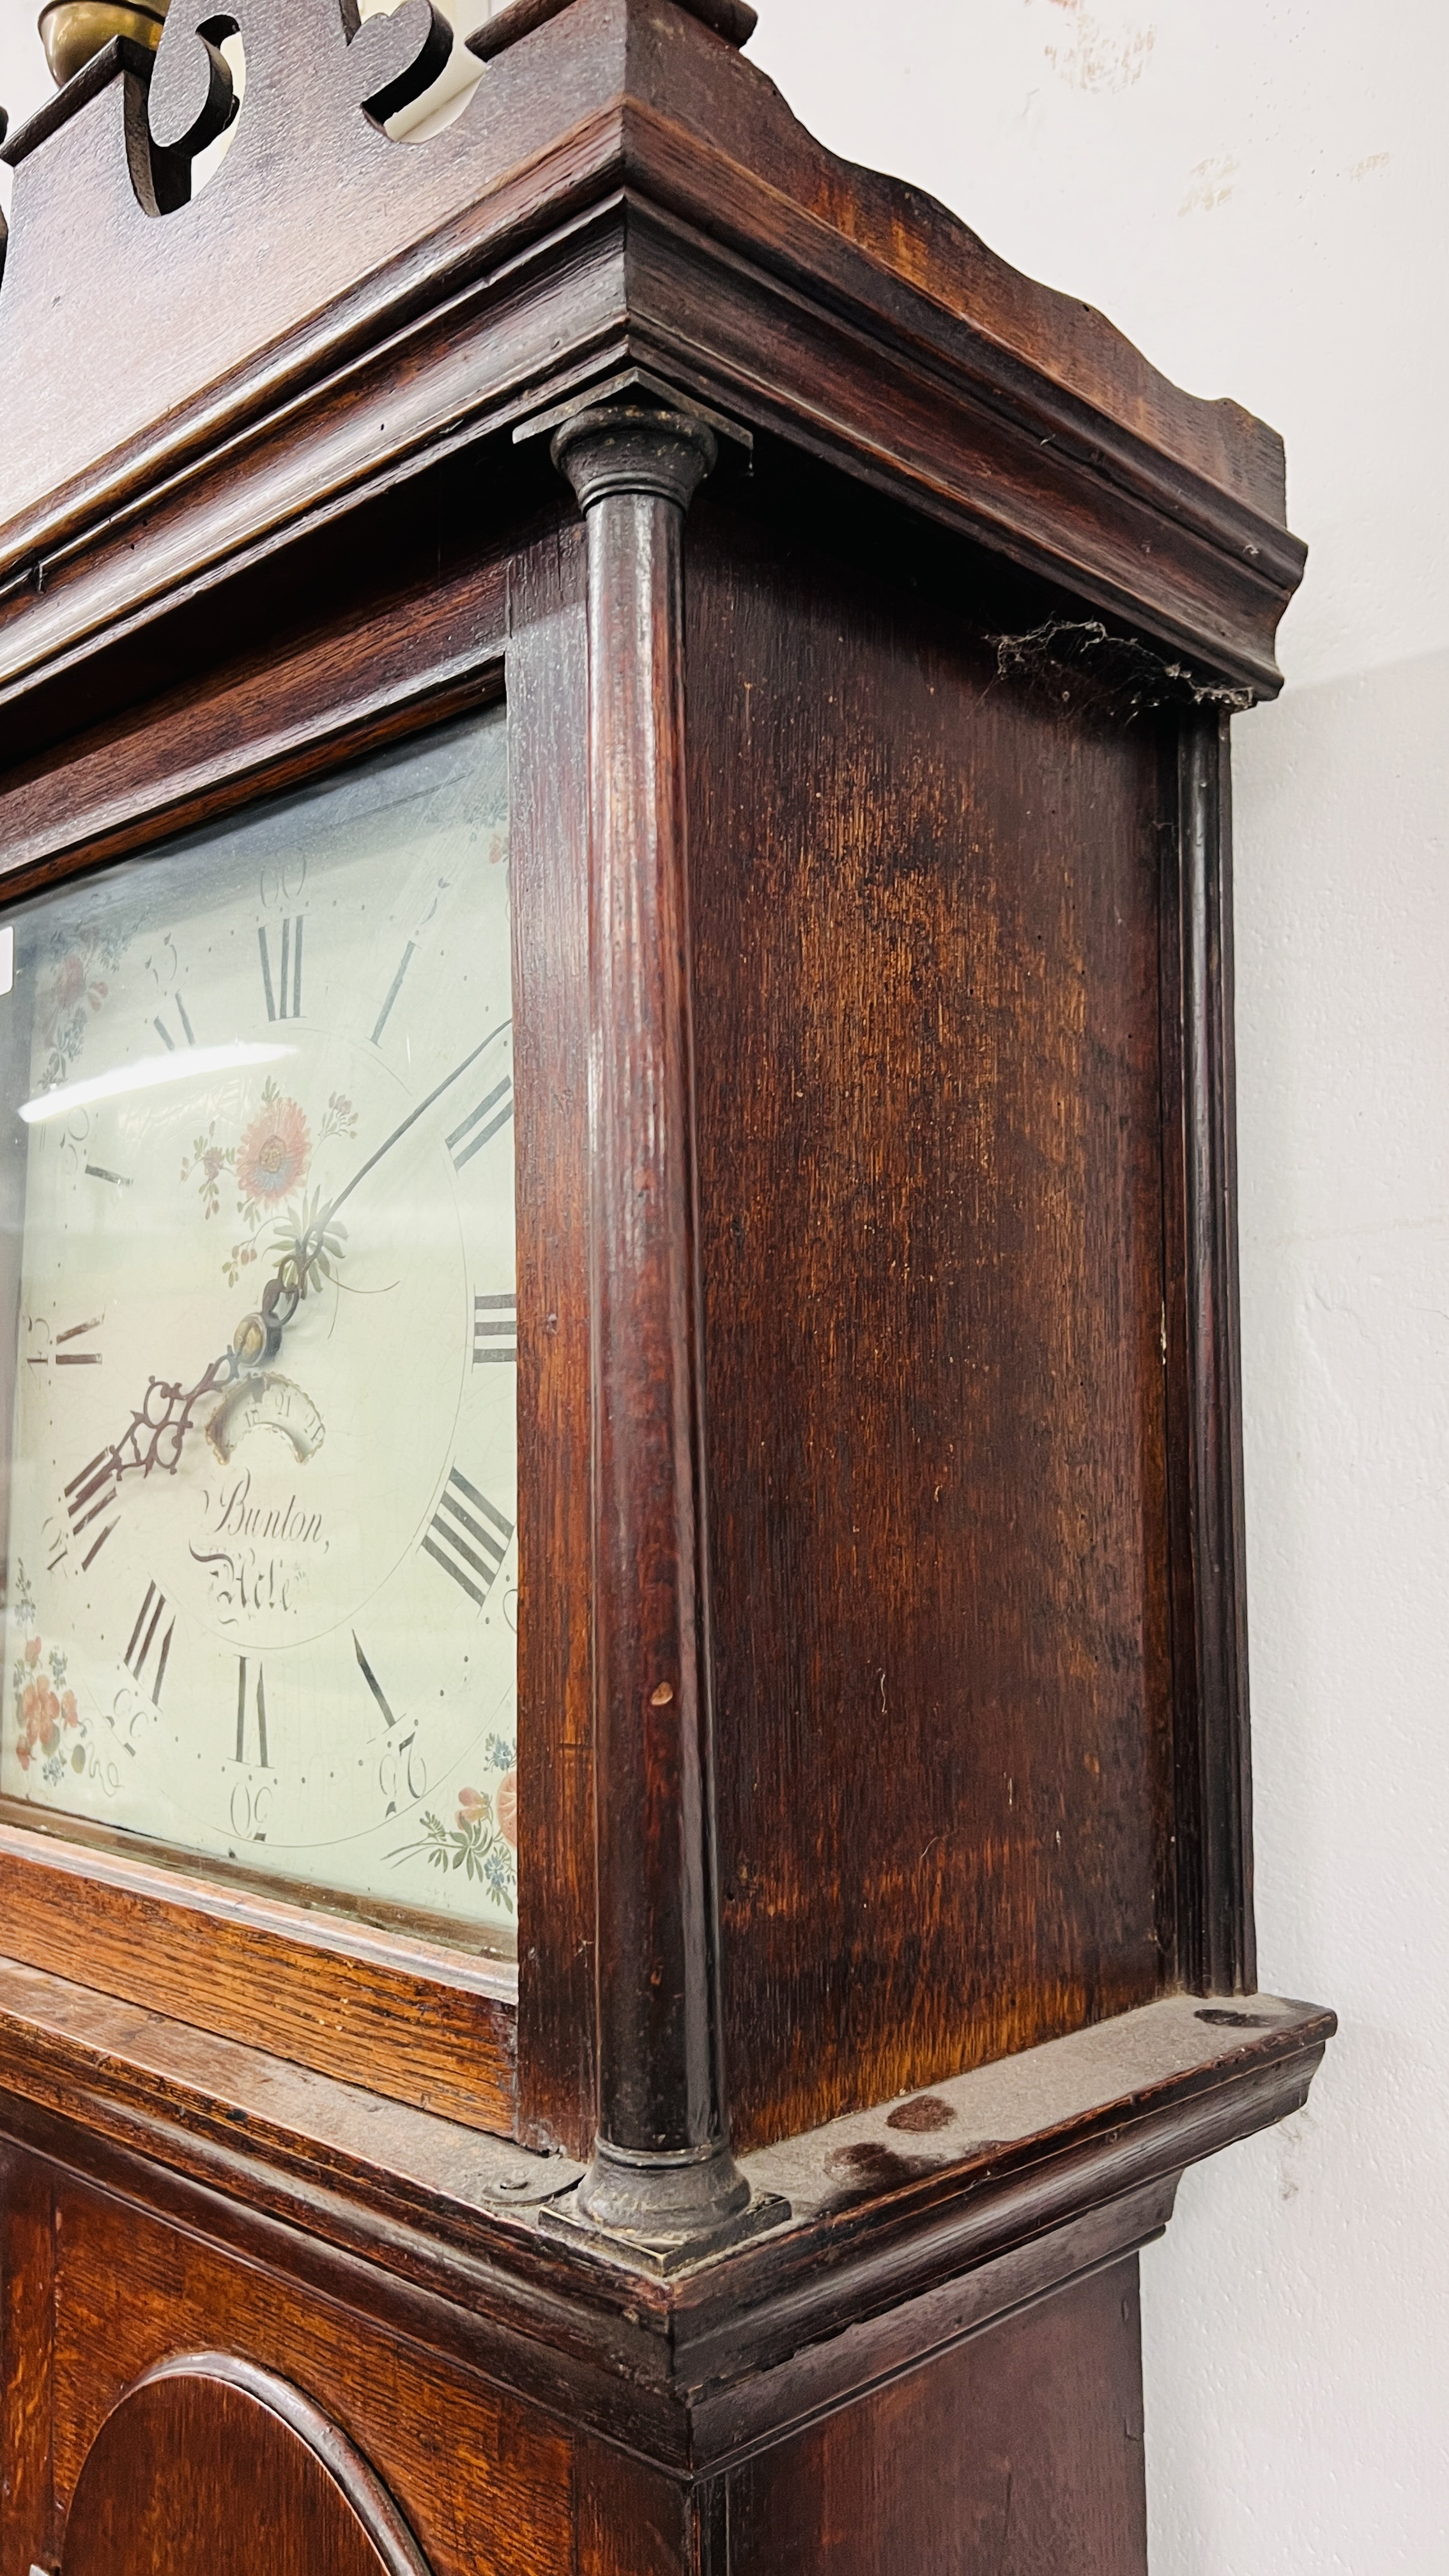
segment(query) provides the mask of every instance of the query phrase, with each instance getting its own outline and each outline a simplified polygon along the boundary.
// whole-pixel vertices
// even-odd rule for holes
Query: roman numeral
[[[182,999],[178,993],[172,996],[177,1015],[184,1035],[184,1043],[188,1046],[195,1045],[194,1034]],[[168,1050],[175,1051],[176,1043],[162,1017],[158,1014],[153,1020],[153,1025]]]
[[[115,1449],[109,1448],[96,1455],[64,1488],[64,1497],[72,1536],[75,1540],[94,1522],[113,1508],[118,1495],[119,1473]],[[83,1570],[87,1570],[116,1525],[113,1518],[90,1544],[82,1560]]]
[[[54,1336],[55,1347],[51,1350],[27,1354],[27,1364],[32,1367],[43,1367],[53,1363],[57,1366],[99,1365],[103,1362],[100,1351],[73,1351],[60,1347],[100,1329],[104,1318],[95,1318],[63,1330]]]
[[[87,1163],[84,1168],[86,1175],[122,1188],[132,1187],[132,1180],[126,1176],[122,1176],[107,1168]]]
[[[380,1043],[387,1020],[396,1000],[416,948],[416,942],[410,940],[406,946],[384,1001],[372,1034],[372,1044]]]
[[[395,1726],[397,1720],[377,1679],[355,1632],[353,1632],[353,1641],[357,1661],[367,1687],[389,1730]]]
[[[454,1467],[450,1474],[438,1507],[420,1544],[481,1608],[485,1603],[514,1532],[514,1525]]]
[[[248,1658],[238,1658],[238,1679],[236,1725],[236,1761],[244,1765],[248,1762],[246,1748],[248,1732]],[[258,1759],[261,1769],[268,1768],[267,1730],[263,1667],[259,1662],[255,1668],[254,1702],[258,1745]]]
[[[282,921],[277,974],[274,984],[267,926],[259,926],[258,936],[264,995],[268,1019],[272,1021],[300,1017],[302,1007],[302,963],[304,916],[296,916]]]
[[[473,1364],[514,1363],[517,1356],[516,1320],[516,1295],[474,1295],[474,1310]]]
[[[95,1318],[68,1328],[56,1335],[55,1365],[59,1366],[72,1365],[99,1365],[103,1362],[100,1350],[71,1350],[61,1347],[99,1329],[103,1318]]]
[[[147,1682],[146,1667],[168,1606],[164,1595],[153,1581],[149,1583],[123,1660],[137,1683],[146,1690],[154,1705],[159,1708],[175,1623],[173,1614],[160,1640],[152,1678]]]
[[[513,1088],[511,1076],[505,1075],[477,1106],[445,1139],[456,1170],[460,1171],[508,1121],[513,1113]]]

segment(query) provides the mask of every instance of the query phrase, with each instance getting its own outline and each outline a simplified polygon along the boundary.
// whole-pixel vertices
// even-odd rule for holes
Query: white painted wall
[[[1098,303],[1182,384],[1242,399],[1287,436],[1292,522],[1314,547],[1306,585],[1284,628],[1285,699],[1238,724],[1238,927],[1245,1374],[1263,1982],[1340,2008],[1345,2026],[1306,2115],[1187,2180],[1173,2233],[1144,2259],[1154,2576],[1438,2576],[1449,2569],[1449,2222],[1449,1927],[1445,1819],[1449,1814],[1449,853],[1449,506],[1440,451],[1446,394],[1449,20],[1437,0],[850,0],[763,0],[753,54],[830,145],[930,187],[1018,266]],[[0,98],[21,114],[47,92],[26,5],[9,0],[0,18]]]
[[[1443,461],[1449,236],[1449,19],[1428,0],[830,0],[764,0],[752,53],[831,146],[927,185],[1017,266],[1099,304],[1170,374],[1199,394],[1234,394],[1285,434],[1292,524],[1313,547],[1306,585],[1283,627],[1284,699],[1236,725],[1240,1094],[1246,1426],[1262,1982],[1337,2006],[1345,2024],[1305,2115],[1187,2178],[1170,2236],[1143,2258],[1154,2576],[1442,2576],[1449,2567],[1449,1862],[1449,484]]]

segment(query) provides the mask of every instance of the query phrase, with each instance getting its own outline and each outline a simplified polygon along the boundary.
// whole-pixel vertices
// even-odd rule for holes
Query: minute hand
[[[326,1221],[330,1221],[363,1180],[393,1147],[511,1024],[511,1017],[498,1024],[400,1123],[357,1170],[339,1195],[326,1210]],[[318,1231],[323,1220],[319,1219],[313,1231]]]

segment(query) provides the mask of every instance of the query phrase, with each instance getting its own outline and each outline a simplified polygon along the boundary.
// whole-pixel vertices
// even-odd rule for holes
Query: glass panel
[[[9,1258],[0,1331],[16,1347],[0,1788],[55,1823],[74,1818],[386,1912],[398,1904],[506,1936],[515,1913],[516,1330],[505,712],[500,707],[7,913],[15,967],[0,1010],[5,1155],[0,1210]]]

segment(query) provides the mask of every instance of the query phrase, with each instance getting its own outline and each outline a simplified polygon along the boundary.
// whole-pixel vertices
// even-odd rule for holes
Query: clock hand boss
[[[178,1471],[185,1437],[192,1427],[195,1408],[210,1394],[227,1390],[238,1378],[277,1356],[283,1332],[307,1294],[308,1279],[339,1209],[387,1154],[511,1025],[511,1017],[497,1024],[404,1118],[354,1173],[344,1188],[283,1253],[262,1295],[260,1310],[244,1316],[227,1350],[211,1363],[191,1389],[153,1377],[130,1425],[113,1449],[117,1476],[134,1471],[148,1477],[157,1467],[174,1474]],[[159,1398],[164,1408],[158,1417],[152,1407]]]

